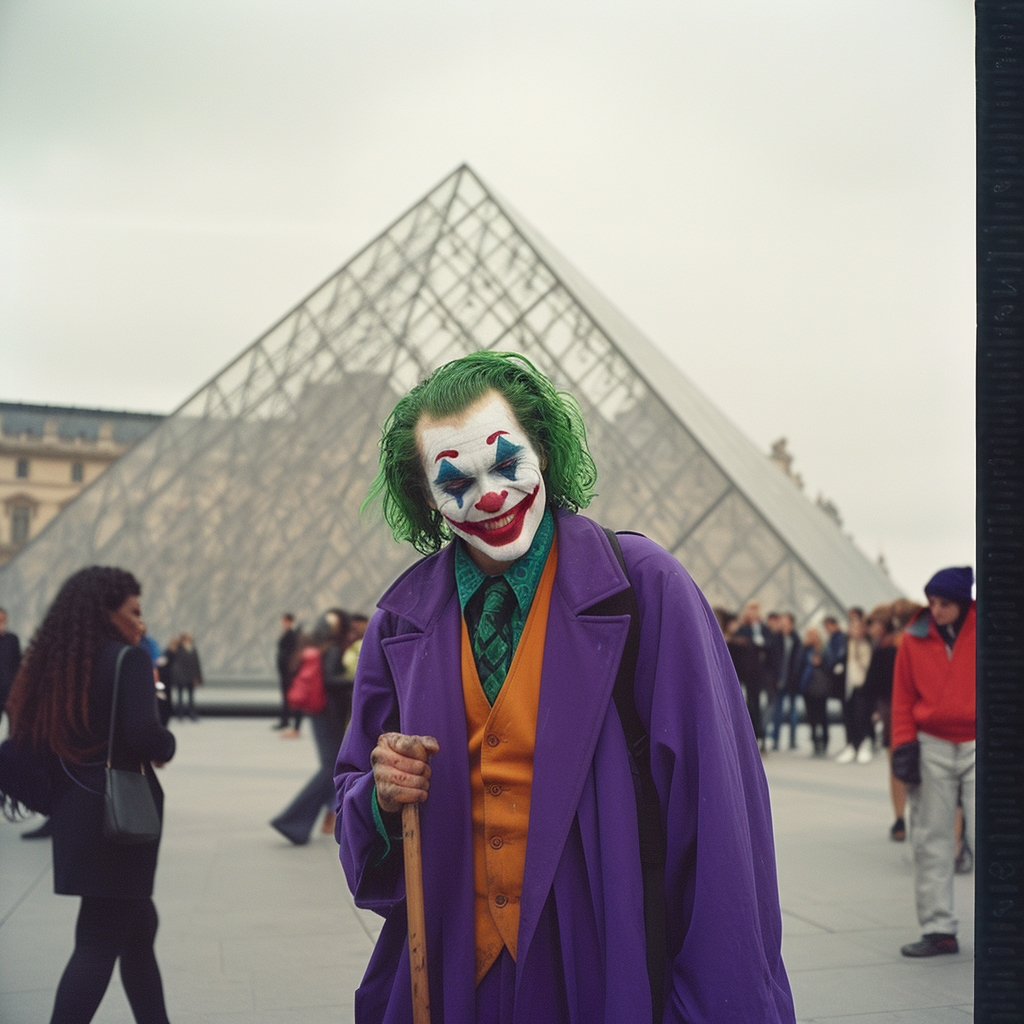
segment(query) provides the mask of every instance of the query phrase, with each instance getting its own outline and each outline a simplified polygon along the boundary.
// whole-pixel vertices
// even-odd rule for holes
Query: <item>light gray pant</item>
[[[964,839],[974,851],[975,817],[975,742],[953,743],[919,732],[921,784],[908,787],[908,800],[910,808],[910,836],[913,849],[916,910],[923,934],[938,933],[956,934],[958,922],[953,913],[953,892],[955,845],[955,817],[958,800],[962,805],[964,820]]]

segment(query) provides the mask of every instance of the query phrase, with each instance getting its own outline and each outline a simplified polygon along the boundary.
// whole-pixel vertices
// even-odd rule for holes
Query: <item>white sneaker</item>
[[[871,762],[873,758],[873,753],[870,743],[866,742],[859,747],[856,756],[856,760],[858,764],[867,764]]]
[[[838,764],[848,764],[852,762],[857,755],[857,751],[853,746],[848,744],[836,757],[835,759]]]

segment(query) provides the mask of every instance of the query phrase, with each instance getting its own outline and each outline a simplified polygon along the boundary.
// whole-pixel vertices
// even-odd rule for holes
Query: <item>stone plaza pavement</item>
[[[167,795],[165,829],[154,896],[161,921],[157,944],[170,1018],[176,1024],[342,1024],[353,1020],[352,994],[361,977],[377,931],[377,917],[353,907],[332,837],[316,832],[307,847],[293,847],[266,824],[312,774],[315,752],[307,725],[300,740],[281,740],[267,718],[233,717],[171,724],[178,738],[178,755],[160,774]],[[809,737],[801,736],[802,750],[772,753],[764,760],[772,794],[784,929],[784,953],[800,1022],[839,1024],[967,1024],[973,1017],[973,874],[956,878],[957,910],[961,918],[961,954],[916,961],[900,957],[899,945],[917,939],[908,845],[888,840],[891,821],[885,761],[845,766],[808,757]],[[37,817],[22,825],[0,821],[0,1020],[6,1024],[38,1024],[49,1019],[53,993],[71,948],[78,900],[52,894],[49,840],[22,841],[19,834],[40,822]],[[116,972],[95,1020],[109,1024],[130,1024],[132,1017]],[[843,730],[834,729],[833,752]]]

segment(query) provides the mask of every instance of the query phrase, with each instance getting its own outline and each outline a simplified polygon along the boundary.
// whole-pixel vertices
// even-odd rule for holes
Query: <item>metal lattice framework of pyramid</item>
[[[736,610],[752,596],[768,607],[794,611],[800,624],[858,603],[867,606],[899,596],[893,583],[669,361],[547,242],[469,168],[463,165],[431,191],[99,477],[0,573],[0,601],[23,636],[36,626],[63,579],[85,564],[115,564],[132,570],[142,582],[145,614],[155,638],[191,630],[210,677],[271,678],[278,616],[288,608],[307,621],[328,606],[370,611],[388,582],[418,556],[395,542],[379,516],[359,517],[359,506],[376,471],[380,426],[398,398],[440,364],[480,348],[523,352],[581,404],[599,474],[598,496],[587,513],[613,528],[643,532],[677,556],[712,602]]]

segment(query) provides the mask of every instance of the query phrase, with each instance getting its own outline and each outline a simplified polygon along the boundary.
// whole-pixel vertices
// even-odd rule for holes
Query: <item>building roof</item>
[[[0,402],[0,429],[3,437],[17,437],[26,434],[34,438],[42,438],[48,421],[55,423],[57,437],[68,442],[77,438],[92,442],[98,441],[101,424],[110,423],[112,431],[111,440],[118,444],[130,445],[139,440],[165,418],[162,414],[67,406],[10,402]]]

